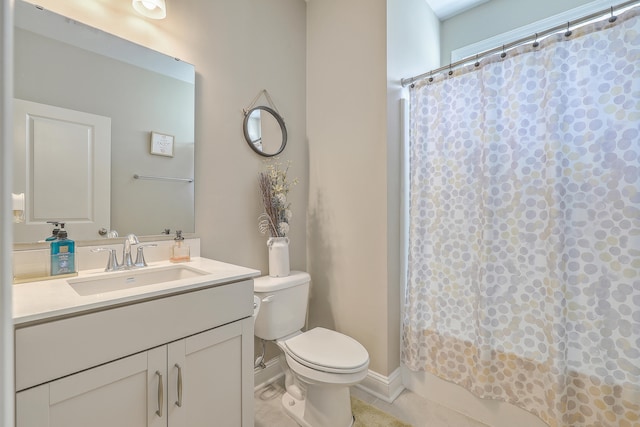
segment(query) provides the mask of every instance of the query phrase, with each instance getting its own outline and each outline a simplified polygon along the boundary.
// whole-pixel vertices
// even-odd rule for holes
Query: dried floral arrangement
[[[266,160],[266,171],[260,173],[258,178],[260,191],[263,203],[264,211],[259,217],[259,221],[258,226],[261,233],[267,234],[271,237],[286,237],[289,231],[289,222],[292,217],[292,213],[287,196],[292,186],[297,184],[297,178],[289,182],[287,175],[291,161],[284,165],[277,158]]]

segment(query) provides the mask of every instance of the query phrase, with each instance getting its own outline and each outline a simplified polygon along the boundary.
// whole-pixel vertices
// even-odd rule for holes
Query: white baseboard
[[[284,374],[281,368],[279,358],[275,357],[266,362],[266,368],[254,368],[254,390],[257,390],[265,386],[274,382],[282,376],[285,375]]]
[[[355,386],[378,398],[383,400],[388,403],[392,403],[400,394],[404,389],[400,368],[400,366],[387,377],[373,371],[369,370],[366,378],[360,383]]]
[[[372,395],[391,404],[400,394],[404,390],[400,368],[393,371],[389,377],[386,377],[373,371],[369,370],[366,378],[360,383],[355,386]],[[266,368],[256,368],[254,371],[254,389],[257,390],[277,380],[283,375],[278,356],[266,362]]]

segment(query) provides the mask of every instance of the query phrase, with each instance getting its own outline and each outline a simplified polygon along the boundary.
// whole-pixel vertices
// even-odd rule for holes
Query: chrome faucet
[[[132,259],[131,252],[131,246],[139,244],[139,240],[135,234],[130,234],[126,236],[123,247],[122,268],[126,269],[130,269],[134,267],[134,263]]]
[[[147,266],[143,251],[144,247],[154,247],[158,245],[153,243],[147,244],[141,244],[140,246],[137,236],[133,234],[129,234],[126,238],[123,244],[123,249],[122,264],[118,263],[116,253],[116,249],[102,247],[90,250],[93,252],[102,252],[104,251],[109,252],[109,256],[107,266],[104,270],[107,272],[140,268]],[[135,262],[132,261],[131,248],[135,245],[139,245],[137,249],[137,254]]]

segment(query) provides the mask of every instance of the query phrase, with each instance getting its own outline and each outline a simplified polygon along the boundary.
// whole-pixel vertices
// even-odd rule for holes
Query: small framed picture
[[[151,132],[151,140],[150,153],[154,155],[158,155],[170,157],[173,157],[174,153],[174,136],[160,133],[156,132]]]

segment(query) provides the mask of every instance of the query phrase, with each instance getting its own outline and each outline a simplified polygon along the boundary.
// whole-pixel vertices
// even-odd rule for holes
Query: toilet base
[[[285,392],[282,398],[281,402],[284,409],[288,416],[294,419],[300,426],[305,427],[319,427],[310,424],[304,419],[305,411],[305,400],[299,400],[290,395],[289,393]],[[354,423],[355,419],[352,414],[350,422],[346,425],[344,427],[352,427]],[[342,427],[344,426],[334,426],[337,427]]]

